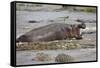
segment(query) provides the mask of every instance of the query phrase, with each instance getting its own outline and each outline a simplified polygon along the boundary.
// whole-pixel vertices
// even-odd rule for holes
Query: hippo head
[[[69,33],[68,35],[70,36],[67,37],[71,38],[75,38],[79,40],[80,39],[82,39],[81,31],[80,30],[81,28],[84,29],[86,28],[86,25],[83,23],[79,24],[75,24],[71,25],[71,29],[70,27],[68,34]]]
[[[77,26],[80,28],[85,29],[86,27],[87,26],[83,23],[82,23]]]

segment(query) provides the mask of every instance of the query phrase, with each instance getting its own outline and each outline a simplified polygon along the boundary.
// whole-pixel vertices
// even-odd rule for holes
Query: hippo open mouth
[[[85,29],[86,27],[87,26],[83,23],[77,25],[76,24],[72,25],[71,24],[71,28],[69,32],[69,38],[74,38],[79,40],[82,39],[82,34],[80,30],[81,29]]]
[[[84,23],[82,23],[77,26],[80,28],[85,29],[86,28],[86,24]],[[78,39],[82,39],[82,33],[79,29],[79,36],[75,38]]]

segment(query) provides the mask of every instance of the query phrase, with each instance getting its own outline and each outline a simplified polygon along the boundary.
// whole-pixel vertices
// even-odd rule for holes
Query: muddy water
[[[89,20],[96,20],[96,14],[94,13],[78,12],[61,11],[60,12],[50,11],[41,11],[43,12],[39,11],[30,12],[26,11],[17,11],[17,21],[16,19],[17,25],[17,38],[23,34],[33,29],[46,25],[53,23],[65,23],[72,24],[79,23],[81,22],[79,22],[74,21],[78,19]],[[56,55],[57,56],[59,53],[63,53],[73,56],[75,59],[76,60],[72,62],[81,61],[91,61],[96,60],[96,48],[85,48],[87,49],[82,49],[66,50],[48,50],[44,51],[46,50],[40,51],[33,50],[23,51],[17,51],[17,56],[16,54],[17,58],[16,56],[17,65],[22,65],[35,64],[39,64],[43,63],[41,64],[48,63],[55,63],[54,59]],[[88,44],[86,43],[91,43],[96,45],[96,22],[93,23],[85,22],[87,27],[86,28],[86,29],[80,31],[83,32],[84,32],[83,37],[83,41],[82,43]],[[50,61],[46,61],[42,62],[38,61],[33,61],[32,58],[39,52],[43,52],[48,54],[52,57],[54,58]],[[37,23],[29,23],[30,19],[31,20],[37,21]],[[67,16],[69,16],[69,18],[64,21],[64,18],[62,18]],[[89,32],[93,32],[94,33],[89,33]],[[52,22],[50,21],[53,20]],[[89,40],[90,42],[87,41]]]

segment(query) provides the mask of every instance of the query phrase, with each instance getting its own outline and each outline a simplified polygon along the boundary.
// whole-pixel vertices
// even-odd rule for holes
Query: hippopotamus
[[[71,24],[73,25],[69,24],[59,23],[53,23],[55,24],[50,24],[42,27],[36,28],[22,35],[18,38],[15,40],[18,42],[38,42],[45,41],[43,42],[50,41],[58,40],[71,39],[73,38],[78,39],[82,39],[82,37],[80,33],[80,30],[81,28],[84,29],[86,28],[86,25],[84,23],[78,24]]]

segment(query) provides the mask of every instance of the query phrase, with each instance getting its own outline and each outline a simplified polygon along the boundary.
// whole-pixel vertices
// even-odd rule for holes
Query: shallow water
[[[17,60],[17,65],[22,65],[35,64],[39,64],[52,63],[58,63],[56,62],[55,62],[55,58],[58,54],[63,53],[67,55],[69,55],[73,57],[74,59],[73,63],[74,62],[87,61],[95,61],[96,59],[96,48],[88,48],[84,49],[80,49],[68,50],[45,50],[39,51],[35,50],[21,51],[17,51],[17,58],[16,56]],[[48,54],[52,57],[53,57],[53,59],[49,61],[38,61],[32,60],[35,56],[37,53],[38,53],[41,52]]]
[[[41,11],[43,12],[39,11],[30,12],[26,11],[17,11],[17,20],[16,18],[17,26],[17,34],[16,38],[17,38],[23,34],[33,29],[46,25],[53,23],[66,23],[71,24],[80,23],[78,22],[74,21],[78,19],[89,20],[96,20],[96,14],[94,13],[78,12],[71,12],[63,10],[64,11],[55,12],[57,11]],[[72,56],[75,58],[75,61],[72,62],[89,61],[97,60],[96,59],[96,48],[85,48],[87,49],[82,49],[66,50],[49,50],[37,51],[39,50],[35,51],[37,50],[21,51],[17,51],[16,60],[17,58],[16,62],[17,60],[17,65],[22,65],[35,64],[39,64],[43,63],[41,64],[48,63],[55,63],[54,59],[53,59],[50,61],[41,62],[39,61],[35,61],[31,60],[33,59],[34,56],[35,58],[36,53],[41,52],[47,53],[48,54],[52,56],[50,57],[54,57],[56,56],[60,53],[64,53]],[[91,43],[96,44],[96,33],[90,33],[92,34],[85,33],[83,36],[83,43],[89,43],[86,41],[91,40]],[[83,32],[96,32],[96,22],[92,23],[86,22],[86,29],[80,31]],[[27,22],[31,20],[34,20],[38,22],[39,23],[29,23]],[[61,17],[65,17],[68,16],[70,17],[64,22],[64,19]],[[50,20],[53,20],[53,22],[50,22]]]

